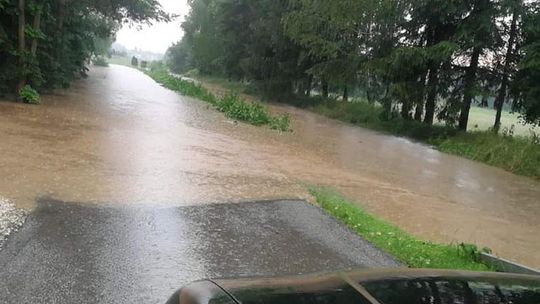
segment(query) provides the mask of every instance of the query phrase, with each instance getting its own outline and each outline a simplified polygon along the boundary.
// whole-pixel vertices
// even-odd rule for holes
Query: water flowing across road
[[[478,163],[438,152],[425,145],[341,123],[301,110],[284,106],[272,106],[277,111],[291,112],[294,132],[282,134],[265,128],[233,123],[201,102],[162,88],[142,73],[126,67],[112,66],[92,69],[89,79],[78,81],[71,89],[44,97],[41,107],[0,102],[0,195],[12,200],[20,207],[34,209],[36,199],[41,197],[98,204],[104,202],[145,206],[176,206],[206,203],[285,198],[310,198],[305,185],[314,184],[332,187],[360,202],[367,209],[420,237],[442,242],[469,242],[492,248],[498,255],[540,268],[540,183]]]

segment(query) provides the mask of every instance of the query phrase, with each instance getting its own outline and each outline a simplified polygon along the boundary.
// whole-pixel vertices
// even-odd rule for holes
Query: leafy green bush
[[[93,64],[97,66],[108,67],[109,65],[107,61],[104,57],[100,56],[98,56],[93,60]]]
[[[270,123],[271,116],[266,108],[262,105],[258,103],[250,103],[240,98],[235,94],[228,94],[219,100],[216,106],[218,110],[225,113],[230,118],[236,119],[242,121],[246,121],[254,125],[264,125]]]
[[[40,102],[40,96],[38,92],[29,85],[25,85],[20,91],[19,94],[19,98],[26,103],[33,104],[39,104]]]

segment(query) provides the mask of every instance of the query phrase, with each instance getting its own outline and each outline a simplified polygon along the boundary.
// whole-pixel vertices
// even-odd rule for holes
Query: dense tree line
[[[321,97],[338,96],[346,101],[351,95],[361,96],[372,102],[380,102],[384,107],[387,118],[398,115],[407,120],[417,120],[431,125],[436,118],[463,130],[467,129],[469,111],[474,102],[486,107],[488,98],[492,97],[497,114],[494,125],[496,131],[500,126],[501,112],[506,102],[528,122],[540,125],[540,11],[538,2],[521,0],[298,0],[188,0],[191,10],[182,26],[185,36],[168,51],[169,65],[175,72],[182,73],[196,68],[201,74],[215,74],[239,80],[247,80],[257,85],[269,94],[309,95],[316,91]]]
[[[39,90],[51,89],[68,86],[73,79],[85,73],[87,61],[94,55],[105,52],[114,38],[114,34],[124,22],[138,23],[165,20],[169,18],[162,10],[157,0],[16,0],[0,0],[0,95],[10,94],[18,96],[29,87]]]

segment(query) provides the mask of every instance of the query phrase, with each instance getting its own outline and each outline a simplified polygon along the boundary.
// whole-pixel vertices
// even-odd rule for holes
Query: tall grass
[[[505,136],[497,135],[489,131],[480,132],[462,133],[454,137],[451,137],[441,141],[437,141],[437,148],[444,152],[461,156],[495,166],[520,175],[528,176],[533,178],[540,179],[540,145],[526,138],[517,136]]]
[[[371,214],[359,207],[356,203],[349,201],[336,193],[327,189],[314,188],[309,191],[316,199],[317,204],[326,211],[370,242],[389,253],[403,263],[415,268],[425,268],[454,269],[484,271],[493,269],[479,261],[480,252],[475,245],[467,244],[442,244],[421,240],[413,236],[391,224]]]
[[[249,102],[241,98],[236,94],[230,93],[222,97],[218,97],[201,85],[193,82],[180,79],[171,75],[165,69],[156,69],[149,71],[144,71],[153,79],[167,88],[179,92],[184,95],[196,98],[211,104],[217,110],[224,113],[228,117],[235,120],[247,122],[255,126],[267,125],[272,129],[283,131],[290,131],[290,120],[288,114],[273,116],[266,106],[256,102]]]

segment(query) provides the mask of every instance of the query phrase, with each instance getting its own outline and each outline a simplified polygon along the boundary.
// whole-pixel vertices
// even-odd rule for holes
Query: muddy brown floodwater
[[[332,187],[359,202],[369,210],[420,237],[441,242],[469,242],[492,248],[498,255],[540,268],[540,183],[536,181],[468,160],[440,153],[424,145],[337,122],[305,111],[285,106],[273,107],[277,111],[287,111],[292,114],[294,132],[283,134],[263,128],[233,123],[203,103],[162,88],[142,73],[126,67],[113,66],[92,69],[88,79],[77,82],[71,89],[44,97],[41,107],[0,102],[0,195],[13,201],[22,208],[33,209],[37,197],[48,197],[69,201],[96,203],[155,205],[190,205],[204,203],[283,198],[310,198],[305,185],[314,184]]]

